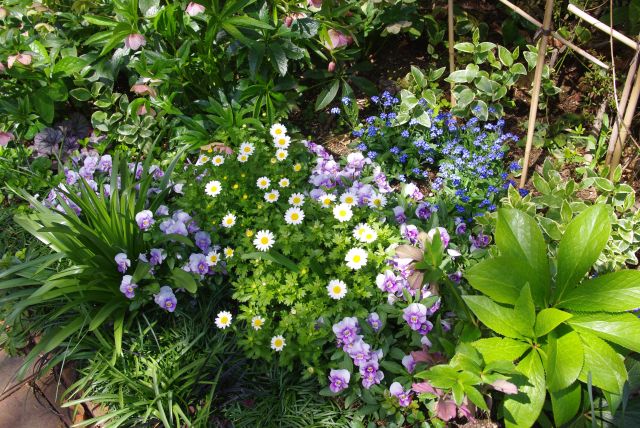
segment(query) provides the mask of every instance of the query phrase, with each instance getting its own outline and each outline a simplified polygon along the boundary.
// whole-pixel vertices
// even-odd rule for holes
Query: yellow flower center
[[[279,135],[282,134],[282,129],[278,128],[275,130],[275,134]]]
[[[269,238],[265,236],[263,237],[262,237],[260,241],[261,243],[261,244],[265,245],[269,243]]]
[[[244,150],[245,153],[249,153],[251,150],[251,148],[249,147],[245,147]]]
[[[339,294],[342,290],[340,286],[337,285],[333,287],[333,293],[335,294]]]
[[[361,258],[361,256],[357,255],[356,254],[353,258],[353,262],[357,262],[356,263],[360,262]]]
[[[246,236],[249,237],[253,236],[253,234],[254,234],[252,230],[246,230]]]
[[[261,319],[257,319],[253,321],[254,325],[254,326],[258,327],[262,325],[262,321]]]
[[[247,196],[249,195],[245,194],[241,197],[245,200],[249,197]]]
[[[276,339],[274,342],[275,347],[282,347],[283,345],[283,341],[280,339]]]
[[[340,210],[339,215],[339,216],[344,217],[348,214],[347,213],[345,210]]]
[[[294,220],[298,220],[299,216],[299,214],[297,213],[292,213],[291,215],[291,219]]]
[[[233,189],[238,189],[239,187],[239,186],[237,183],[233,185]]]
[[[227,324],[229,321],[228,317],[226,316],[222,316],[220,320],[221,324]]]
[[[351,204],[355,201],[354,200],[352,197],[346,197],[345,200],[346,203]]]

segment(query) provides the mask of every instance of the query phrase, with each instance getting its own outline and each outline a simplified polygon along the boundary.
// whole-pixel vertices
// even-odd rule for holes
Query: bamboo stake
[[[633,40],[612,28],[595,18],[580,9],[573,4],[569,4],[568,11],[574,14],[585,21],[602,31],[618,40],[633,49],[637,49],[638,42]]]
[[[640,54],[640,50],[636,52],[629,68],[619,105],[619,111],[616,112],[616,117],[610,138],[606,158],[606,164],[610,166],[613,153],[615,149],[619,134],[621,123],[625,114],[635,76],[638,66],[638,59]]]
[[[543,32],[538,45],[538,55],[534,79],[532,96],[529,115],[527,138],[522,173],[520,181],[520,188],[523,188],[526,183],[528,171],[530,155],[534,134],[537,115],[542,77],[545,61],[547,42],[547,37],[549,36],[554,0],[546,0],[546,4],[543,25]]]
[[[621,129],[619,132],[619,137],[616,141],[615,148],[612,156],[610,168],[610,177],[612,177],[616,168],[619,164],[625,142],[634,116],[636,111],[636,107],[640,96],[640,73],[637,73],[635,83],[629,99]]]
[[[557,40],[585,58],[604,69],[609,69],[609,66],[594,56],[590,54],[573,43],[565,39],[557,32],[554,31],[550,34]],[[539,28],[543,27],[542,23],[527,13],[517,6],[507,0],[498,0],[503,4],[512,10],[523,18]]]
[[[449,67],[450,74],[455,71],[455,62],[454,39],[454,21],[453,0],[448,0],[448,35]],[[451,86],[451,106],[454,107],[456,102],[453,92],[454,87],[454,83],[452,81]]]

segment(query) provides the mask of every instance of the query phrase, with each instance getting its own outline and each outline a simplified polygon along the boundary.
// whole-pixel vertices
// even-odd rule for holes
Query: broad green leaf
[[[558,247],[557,260],[556,301],[562,301],[564,293],[568,291],[579,283],[591,268],[604,248],[609,238],[611,231],[611,222],[608,208],[604,205],[595,205],[588,208],[577,216],[567,227]]]
[[[118,22],[110,18],[92,15],[85,15],[84,18],[88,23],[100,26],[114,27],[118,25]]]
[[[337,94],[339,87],[340,81],[336,79],[331,84],[331,85],[323,89],[316,100],[315,106],[315,110],[317,111],[321,110],[330,104],[333,100]]]
[[[534,330],[536,337],[542,337],[555,329],[560,324],[572,317],[572,314],[560,310],[555,308],[547,308],[540,311],[537,315],[536,322]]]
[[[514,59],[512,56],[510,51],[504,47],[499,45],[498,48],[498,54],[499,58],[503,65],[507,67],[511,67],[513,63]]]
[[[580,383],[575,383],[571,386],[562,390],[554,392],[550,392],[553,413],[555,424],[559,427],[570,421],[578,412],[580,408],[582,392]]]
[[[55,64],[53,70],[54,74],[57,73],[61,73],[65,75],[70,76],[80,71],[90,63],[86,59],[81,58],[69,56],[61,59]]]
[[[513,309],[502,306],[483,296],[475,296],[467,295],[462,297],[465,302],[480,321],[492,330],[504,336],[515,338],[520,338],[522,337],[513,326]]]
[[[517,331],[525,337],[534,338],[534,326],[536,318],[535,306],[531,296],[529,284],[526,284],[521,290],[520,295],[514,306],[513,317],[513,325]]]
[[[46,88],[42,88],[34,92],[31,96],[31,101],[36,111],[45,123],[50,124],[52,123],[54,116],[54,102],[49,96]]]
[[[193,294],[197,292],[197,287],[198,285],[193,275],[185,271],[180,268],[174,268],[172,271],[172,276],[174,280],[174,284],[175,288],[183,288],[189,292]]]
[[[634,270],[624,270],[616,272],[610,273],[585,282],[581,285],[566,292],[561,301],[557,306],[578,311],[588,311],[621,312],[631,310],[640,307],[640,271]]]
[[[592,334],[583,331],[579,332],[583,344],[584,352],[584,364],[579,379],[586,384],[588,375],[590,372],[593,386],[595,386],[616,394],[621,394],[624,384],[627,379],[627,372],[624,364],[624,360],[623,356],[619,354],[604,341]]]
[[[514,339],[506,338],[493,337],[491,338],[481,339],[474,342],[472,344],[482,355],[485,362],[488,364],[494,361],[500,361],[502,360],[513,361],[520,358],[524,352],[532,347],[528,344]]]
[[[74,98],[80,101],[86,101],[90,100],[92,97],[91,93],[88,89],[80,87],[79,88],[75,88],[68,92]]]
[[[473,43],[467,42],[462,42],[454,45],[454,48],[459,51],[467,53],[474,53],[475,51],[475,46]]]
[[[463,108],[470,104],[475,98],[475,96],[474,92],[470,89],[466,88],[461,91],[455,95],[456,97],[456,101],[457,105],[461,108]]]
[[[604,339],[622,346],[635,352],[640,352],[640,319],[631,313],[615,314],[598,313],[596,314],[576,315],[566,322],[581,333],[584,331]]]
[[[468,69],[463,70],[459,70],[455,71],[448,76],[445,80],[449,82],[456,83],[467,83],[473,81],[477,77],[478,73],[477,71]]]
[[[547,255],[547,248],[542,233],[535,220],[527,214],[519,210],[503,208],[499,210],[495,233],[496,243],[502,255],[520,260],[529,266],[530,272],[528,280],[533,298],[537,306],[545,307],[550,291],[550,276]]]
[[[451,388],[458,379],[458,371],[448,365],[437,365],[416,375],[417,378],[429,380],[432,386],[439,388]]]
[[[518,259],[514,259],[507,256],[498,256],[498,257],[486,259],[468,269],[465,274],[465,277],[473,288],[483,293],[498,303],[505,303],[514,305],[520,293],[521,288],[527,283],[529,268]]]
[[[281,76],[285,76],[287,72],[288,66],[288,60],[285,53],[281,47],[281,46],[277,44],[270,45],[270,58],[272,62],[276,67]]]
[[[464,384],[464,391],[469,399],[478,407],[488,412],[489,409],[483,396],[476,388],[470,385]]]
[[[506,428],[515,427],[530,427],[534,425],[541,411],[545,401],[546,392],[545,375],[543,366],[538,352],[534,351],[529,353],[517,366],[517,370],[528,378],[523,382],[518,379],[511,379],[518,387],[519,393],[505,398],[503,405],[504,420]]]
[[[92,331],[101,326],[108,317],[117,309],[123,304],[124,297],[119,297],[121,298],[116,298],[112,301],[106,304],[101,308],[97,311],[91,315],[91,321],[89,325],[89,331]]]
[[[476,87],[480,90],[490,95],[492,95],[497,92],[500,87],[499,83],[487,78],[488,77],[481,76],[475,83]]]
[[[584,353],[582,343],[578,333],[572,330],[567,333],[559,336],[554,332],[548,336],[548,344],[546,350],[547,356],[545,363],[547,386],[550,391],[559,391],[568,387],[576,381],[582,369],[584,360]]]

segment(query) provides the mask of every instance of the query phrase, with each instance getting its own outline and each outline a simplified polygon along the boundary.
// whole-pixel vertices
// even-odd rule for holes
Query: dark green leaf
[[[616,272],[610,273],[585,282],[581,285],[568,291],[563,297],[557,306],[578,311],[585,311],[594,312],[598,311],[611,312],[620,312],[632,310],[640,307],[640,271],[634,270],[623,270]]]
[[[321,110],[330,104],[333,100],[337,94],[339,88],[340,80],[334,80],[331,85],[322,90],[317,99],[316,98],[315,109],[316,111]]]

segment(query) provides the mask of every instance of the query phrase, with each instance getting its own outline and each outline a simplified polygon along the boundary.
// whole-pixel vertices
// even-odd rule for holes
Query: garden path
[[[8,356],[4,351],[0,351],[0,428],[59,428],[71,426],[69,411],[58,408],[56,397],[63,391],[57,388],[57,383],[52,376],[33,382],[20,382],[15,379],[15,375],[22,362],[21,358]]]

